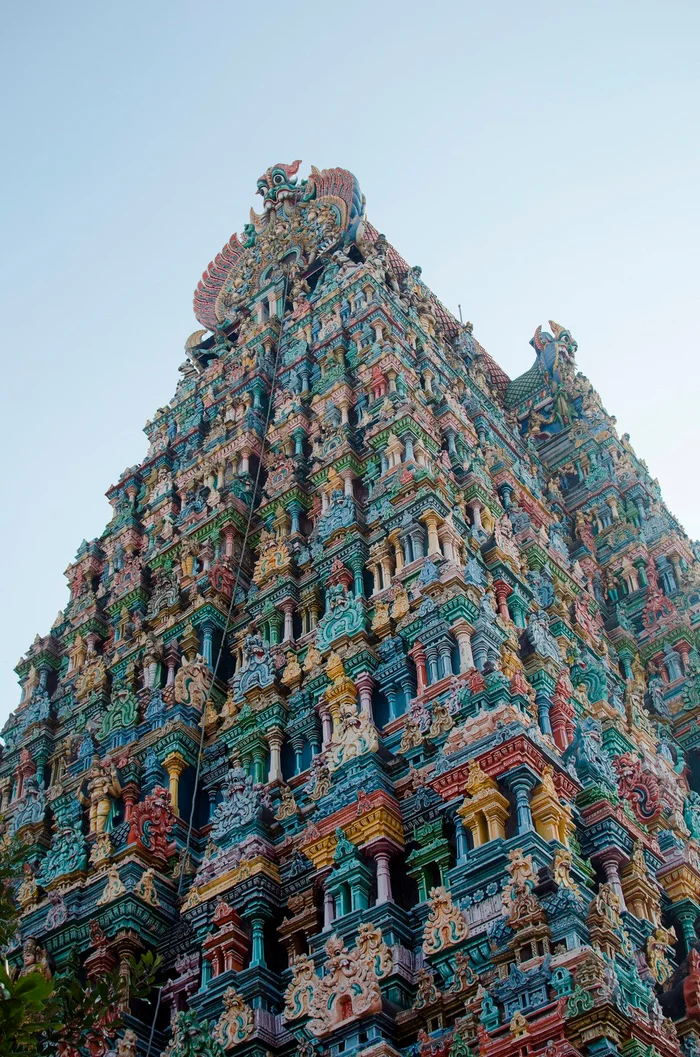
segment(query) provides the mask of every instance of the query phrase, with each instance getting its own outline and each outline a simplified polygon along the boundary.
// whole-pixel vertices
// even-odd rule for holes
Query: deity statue
[[[46,980],[50,979],[52,975],[48,962],[47,953],[35,937],[28,936],[23,943],[22,954],[22,964],[18,973],[19,978],[23,977],[31,973],[36,972],[40,973]]]
[[[80,789],[77,794],[80,803],[89,808],[89,833],[100,834],[108,831],[113,808],[113,800],[121,795],[122,790],[116,768],[112,762],[106,759],[102,762],[96,754],[86,776],[87,790],[87,796]]]

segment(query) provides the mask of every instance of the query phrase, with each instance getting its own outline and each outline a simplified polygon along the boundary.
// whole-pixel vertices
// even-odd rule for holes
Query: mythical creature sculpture
[[[317,753],[312,760],[308,781],[309,797],[315,801],[328,794],[331,783],[331,773],[327,762],[325,753]]]
[[[618,788],[621,797],[629,802],[638,819],[645,824],[657,818],[662,811],[658,779],[642,763],[631,751],[614,758],[613,762],[618,778]]]
[[[263,197],[266,212],[272,211],[277,204],[294,197],[297,181],[297,174],[302,161],[298,160],[288,165],[279,163],[267,169],[257,181],[257,193]]]
[[[12,836],[25,826],[34,825],[43,821],[46,809],[46,794],[36,774],[27,774],[24,779],[22,796],[18,803],[10,824],[10,832]]]
[[[134,893],[146,903],[151,906],[161,906],[155,886],[154,877],[154,870],[150,867],[144,871],[140,880],[134,888]]]
[[[268,647],[263,641],[259,634],[248,634],[245,639],[243,654],[243,663],[240,669],[234,676],[231,682],[231,688],[234,698],[242,698],[253,688],[265,689],[273,684],[275,679],[275,667]]]
[[[590,780],[601,781],[613,789],[617,789],[617,777],[610,758],[602,746],[602,728],[600,722],[589,716],[584,716],[578,721],[572,743],[568,747],[563,756],[565,762],[573,761],[577,772],[582,781]]]
[[[172,1039],[163,1052],[163,1057],[225,1057],[225,1052],[222,1046],[213,1036],[213,1031],[206,1020],[199,1022],[194,1011],[182,1011],[175,1014],[171,1023],[172,1033]]]
[[[659,926],[647,939],[646,951],[647,961],[652,975],[657,982],[662,985],[666,984],[673,974],[673,970],[667,955],[668,949],[677,938],[673,929],[668,930]]]
[[[348,951],[341,937],[332,935],[325,945],[327,957],[323,977],[314,984],[308,1029],[315,1037],[322,1037],[332,1032],[337,1025],[350,1019],[381,1011],[382,1002],[378,981],[373,965],[368,963],[357,948]]]
[[[86,868],[88,855],[86,839],[80,831],[75,829],[71,824],[58,829],[54,836],[50,847],[37,872],[36,879],[39,885],[46,887],[58,878]]]
[[[561,664],[561,653],[557,641],[551,633],[547,616],[545,612],[540,609],[536,614],[532,614],[528,620],[527,633],[528,638],[535,652],[545,658],[551,658],[556,664]]]
[[[214,814],[211,833],[214,840],[232,839],[243,829],[261,816],[265,808],[270,806],[265,789],[255,784],[252,778],[237,764],[229,769],[222,789],[223,799],[218,805]]]
[[[112,706],[103,713],[97,736],[101,742],[116,730],[125,729],[127,730],[135,725],[138,719],[138,700],[133,692],[126,686],[115,685],[112,690]]]
[[[341,583],[336,583],[329,587],[326,596],[326,610],[317,627],[317,635],[316,642],[319,650],[323,652],[331,647],[336,640],[343,636],[352,637],[364,627],[364,612],[361,600],[351,595],[345,585]]]
[[[169,791],[158,784],[142,801],[134,806],[131,816],[131,823],[128,840],[141,846],[159,859],[167,859],[172,854],[173,848],[168,839],[175,824],[175,817],[171,807]]]
[[[24,909],[32,905],[36,902],[38,895],[38,886],[30,863],[24,863],[23,868],[23,879],[18,885],[16,891],[17,902]]]
[[[253,1012],[232,986],[224,991],[222,998],[224,1010],[213,1029],[212,1037],[224,1050],[228,1050],[247,1040],[253,1032],[255,1026]]]
[[[686,798],[684,808],[684,819],[692,837],[700,841],[700,794],[691,790]]]
[[[315,985],[318,981],[313,962],[307,955],[295,955],[292,965],[292,979],[285,992],[284,1018],[289,1022],[310,1014]]]
[[[575,362],[578,345],[567,330],[550,320],[551,334],[538,327],[530,343],[536,351],[539,363],[550,380],[554,399],[554,414],[562,426],[567,426],[575,419],[576,413],[573,397]]]
[[[101,895],[97,901],[97,905],[106,905],[126,892],[126,887],[120,877],[117,865],[113,864],[109,869],[107,875],[107,883]]]
[[[466,919],[460,910],[454,906],[450,893],[445,887],[439,886],[431,889],[429,895],[429,913],[424,927],[422,948],[424,953],[428,955],[436,953],[461,942],[469,936],[469,929]]]
[[[180,704],[189,705],[199,710],[204,707],[212,675],[208,665],[201,655],[196,654],[192,661],[183,656],[182,664],[175,677],[174,690],[175,701]]]

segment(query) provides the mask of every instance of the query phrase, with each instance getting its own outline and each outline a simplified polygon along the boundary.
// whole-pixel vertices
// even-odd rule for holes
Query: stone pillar
[[[413,659],[416,666],[417,678],[417,695],[420,695],[425,689],[427,685],[426,652],[419,640],[416,640],[415,644],[409,652],[409,654]]]
[[[265,780],[265,751],[259,746],[253,751],[252,764],[252,774],[253,778],[256,783],[263,783]]]
[[[426,553],[422,531],[417,525],[410,530],[412,550],[414,560],[424,557]]]
[[[139,798],[139,787],[134,783],[127,783],[122,789],[122,796],[124,804],[124,821],[129,821],[134,807]]]
[[[441,676],[444,677],[449,677],[453,675],[451,649],[449,642],[443,640],[438,647],[440,659],[440,664],[442,669]]]
[[[251,960],[250,967],[259,966],[264,967],[266,966],[264,950],[264,917],[256,915],[251,918],[252,940]]]
[[[294,607],[295,609],[294,602],[290,600],[283,603],[284,620],[283,643],[293,643],[294,641],[293,621]]]
[[[384,851],[377,851],[375,855],[377,874],[377,895],[376,904],[393,901],[392,896],[389,865],[390,857],[388,853]]]
[[[378,563],[374,563],[371,567],[373,578],[373,594],[379,593],[381,590],[380,569]]]
[[[167,666],[167,671],[166,686],[173,686],[175,679],[175,671],[178,663],[179,657],[178,647],[176,642],[171,642],[166,649],[165,659]]]
[[[335,916],[335,907],[333,895],[326,886],[324,890],[324,919],[323,930],[328,931],[332,926]]]
[[[499,615],[506,623],[510,623],[511,619],[506,600],[512,592],[512,588],[502,580],[496,580],[493,585],[496,595]]]
[[[457,865],[465,863],[468,856],[468,844],[467,835],[462,821],[459,817],[455,817],[455,834],[457,858]]]
[[[427,659],[427,663],[429,680],[431,684],[438,681],[440,677],[438,662],[438,655],[437,648],[435,645],[431,645],[425,648],[425,654]]]
[[[541,691],[536,691],[535,699],[538,711],[539,726],[542,733],[546,735],[552,736],[552,731],[549,714],[551,706],[551,702],[547,696]]]
[[[510,773],[505,775],[503,780],[508,787],[514,793],[516,801],[517,832],[518,836],[532,831],[534,827],[529,798],[532,789],[537,781],[537,777],[530,773],[527,768],[521,767]]]
[[[353,590],[356,598],[365,598],[365,593],[363,571],[363,563],[360,555],[355,555],[347,561],[352,571],[353,575]]]
[[[681,659],[682,672],[687,675],[689,668],[689,658],[690,648],[688,643],[682,641],[675,644],[675,648]]]
[[[440,546],[437,528],[437,517],[434,515],[427,515],[422,518],[426,526],[428,537],[428,548],[427,552],[429,556],[435,554],[441,554]]]
[[[607,849],[597,857],[605,873],[606,881],[610,884],[611,888],[618,896],[621,902],[621,910],[624,911],[627,909],[619,871],[620,853],[613,849]]]
[[[689,953],[697,941],[697,935],[695,927],[695,923],[697,916],[697,911],[690,902],[685,900],[682,902],[690,904],[677,906],[672,903],[669,912],[675,922],[679,925],[685,948],[686,954]]]
[[[162,763],[168,773],[170,794],[172,810],[175,815],[179,815],[179,782],[181,775],[187,767],[187,762],[180,753],[175,751],[169,754]]]
[[[212,668],[213,664],[212,648],[213,644],[213,626],[208,623],[202,626],[202,655],[209,668]]]
[[[291,519],[291,523],[290,534],[294,535],[300,533],[300,522],[301,508],[299,504],[293,501],[289,506],[287,511]]]
[[[273,729],[267,735],[267,740],[270,750],[270,760],[268,774],[268,782],[282,781],[281,760],[281,750],[283,742],[283,734],[281,730],[277,729]]]
[[[369,672],[362,672],[355,678],[355,684],[359,693],[360,705],[360,711],[372,720],[372,691],[375,685],[375,681]]]
[[[397,535],[389,539],[394,551],[395,567],[396,573],[399,573],[403,567],[404,563],[404,556],[400,541]]]
[[[458,643],[460,668],[459,666],[459,672],[464,673],[474,668],[474,663],[471,646],[471,634],[469,626],[463,621],[459,621],[452,626],[452,631]]]
[[[329,709],[326,705],[320,712],[320,716],[322,724],[322,735],[323,739],[322,748],[324,751],[328,746],[332,739],[332,720]]]

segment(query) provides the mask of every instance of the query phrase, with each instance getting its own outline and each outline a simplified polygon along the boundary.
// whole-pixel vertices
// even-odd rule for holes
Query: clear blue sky
[[[531,364],[529,338],[549,317],[571,329],[579,342],[579,364],[660,481],[667,501],[693,537],[700,536],[698,400],[699,84],[700,5],[696,2],[507,2],[294,4],[160,0],[111,3],[6,2],[0,15],[2,114],[0,313],[5,350],[1,402],[3,603],[0,618],[0,720],[19,699],[12,668],[38,631],[45,633],[68,596],[63,573],[82,539],[99,535],[109,515],[105,489],[145,454],[144,421],[173,394],[185,339],[195,326],[191,294],[207,262],[247,219],[259,173],[276,161],[351,168],[367,196],[369,216],[453,311],[460,302],[479,339],[512,376]]]

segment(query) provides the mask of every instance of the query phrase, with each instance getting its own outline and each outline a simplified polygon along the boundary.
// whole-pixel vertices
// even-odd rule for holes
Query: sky
[[[570,329],[579,343],[578,363],[662,486],[664,497],[692,538],[700,537],[700,497],[691,468],[700,440],[697,320],[700,239],[699,6],[695,0],[572,2],[367,2],[311,4],[143,0],[107,4],[5,0],[0,7],[0,320],[5,348],[1,402],[0,536],[4,602],[0,610],[0,722],[19,701],[14,666],[38,632],[44,635],[69,596],[63,574],[82,540],[99,536],[110,516],[105,490],[147,450],[142,426],[173,394],[187,336],[196,328],[191,295],[203,270],[233,232],[246,224],[259,174],[277,161],[351,168],[366,195],[368,215],[451,310],[473,321],[475,336],[512,377],[531,366],[534,329],[552,319]]]

